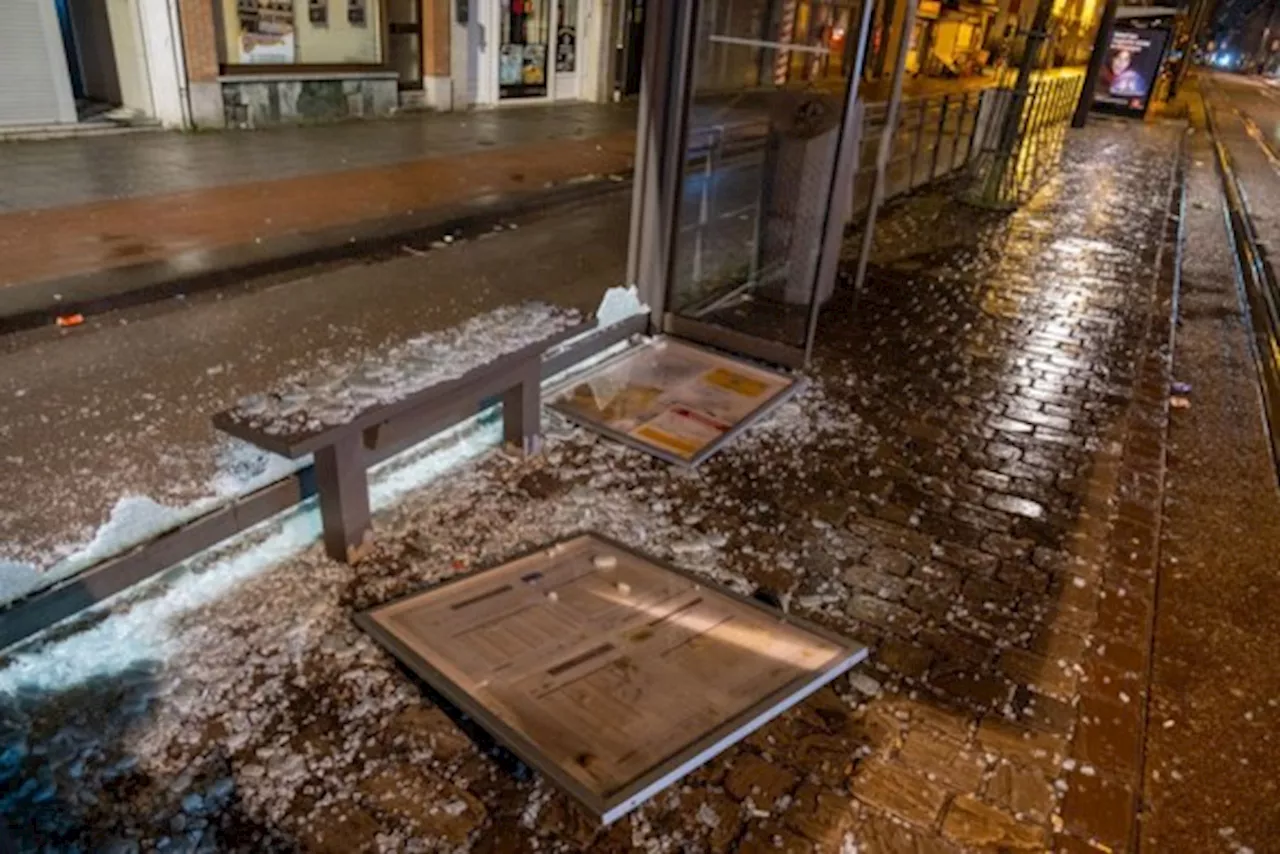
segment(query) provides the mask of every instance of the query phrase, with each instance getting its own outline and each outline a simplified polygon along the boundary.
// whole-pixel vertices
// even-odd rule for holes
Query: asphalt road
[[[534,299],[592,312],[606,289],[623,283],[631,194],[623,187],[574,206],[544,211],[483,235],[466,235],[449,246],[406,246],[390,256],[300,270],[276,278],[93,317],[73,329],[46,328],[0,337],[0,478],[6,497],[0,504],[0,568],[8,579],[29,572],[21,567],[48,568],[69,552],[87,544],[124,496],[145,496],[164,507],[176,508],[209,496],[220,476],[250,477],[262,463],[232,450],[209,422],[214,413],[297,372],[348,362],[505,305]]]

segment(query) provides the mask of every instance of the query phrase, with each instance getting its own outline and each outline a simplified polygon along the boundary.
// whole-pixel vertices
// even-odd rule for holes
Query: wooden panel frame
[[[567,792],[604,825],[611,824],[703,764],[813,694],[867,658],[867,648],[800,617],[783,613],[758,601],[739,594],[710,579],[682,569],[594,531],[582,531],[551,543],[513,555],[497,564],[435,584],[353,615],[354,623],[459,710],[477,722],[518,757]],[[587,789],[541,751],[529,738],[505,724],[497,715],[403,643],[377,620],[378,612],[553,548],[566,547],[584,541],[593,541],[688,580],[800,630],[806,631],[846,651],[819,671],[807,677],[798,677],[689,743],[608,798],[603,798]]]

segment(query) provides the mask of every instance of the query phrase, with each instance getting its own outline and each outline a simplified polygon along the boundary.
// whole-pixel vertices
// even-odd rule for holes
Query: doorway
[[[618,100],[638,95],[640,91],[642,62],[644,48],[645,14],[645,0],[620,0],[620,11],[616,30],[614,56],[614,99]]]
[[[556,36],[554,97],[558,100],[575,100],[581,98],[582,59],[579,55],[583,34],[580,5],[579,0],[556,0]]]
[[[482,44],[480,52],[481,64],[489,78],[489,84],[480,83],[487,103],[522,103],[580,99],[583,93],[583,84],[590,48],[584,25],[587,2],[583,0],[498,0],[492,22],[497,34],[496,56]]]
[[[99,119],[121,122],[151,116],[154,112],[149,77],[143,56],[144,51],[140,14],[136,0],[59,0],[55,6],[79,121]]]
[[[421,91],[423,87],[423,30],[420,0],[390,0],[387,7],[388,19],[388,60],[398,76],[398,86],[401,91]]]
[[[502,0],[499,19],[498,92],[500,100],[543,98],[549,97],[548,68],[548,48],[550,43],[552,3],[548,0]]]

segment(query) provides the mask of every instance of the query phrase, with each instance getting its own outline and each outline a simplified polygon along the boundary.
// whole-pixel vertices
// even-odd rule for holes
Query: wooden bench
[[[212,420],[218,430],[274,453],[294,460],[313,453],[326,553],[335,559],[353,563],[365,553],[372,540],[370,500],[367,475],[368,457],[376,450],[384,457],[390,448],[403,449],[478,411],[486,401],[501,395],[505,442],[527,453],[537,453],[541,432],[541,387],[543,354],[560,343],[595,327],[594,321],[563,331],[448,380],[417,390],[396,401],[363,409],[343,422],[316,429],[298,429],[297,424],[307,420],[304,413],[294,412],[283,422],[245,414],[239,407],[218,413]]]

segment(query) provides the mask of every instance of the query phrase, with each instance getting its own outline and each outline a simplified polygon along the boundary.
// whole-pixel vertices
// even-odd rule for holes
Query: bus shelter
[[[872,2],[799,3],[792,0],[653,0],[648,8],[627,275],[650,309],[650,330],[790,368],[805,365],[813,349],[819,312],[832,295],[845,223],[848,218],[862,112],[858,90],[871,33]],[[895,76],[895,97],[900,91],[901,70]]]

